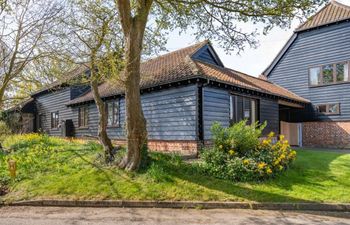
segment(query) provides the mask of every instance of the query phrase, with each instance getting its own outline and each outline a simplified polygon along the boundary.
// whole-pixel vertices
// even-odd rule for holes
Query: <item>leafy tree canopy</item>
[[[274,27],[289,28],[292,20],[296,18],[301,21],[312,14],[321,5],[328,1],[326,0],[288,0],[284,1],[280,0],[154,0],[149,16],[149,23],[154,23],[158,26],[167,30],[180,29],[180,31],[186,31],[193,28],[196,39],[208,39],[216,42],[228,52],[238,52],[243,51],[246,46],[256,47],[258,30],[251,32],[244,30],[239,26],[243,23],[262,24],[264,28],[262,33],[266,34]],[[132,1],[133,11],[137,10],[134,2],[138,1]]]

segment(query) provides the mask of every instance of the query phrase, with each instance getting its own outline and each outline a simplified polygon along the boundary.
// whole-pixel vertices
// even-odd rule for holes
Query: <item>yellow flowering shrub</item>
[[[233,150],[229,150],[229,154],[232,155],[236,154],[235,153],[235,151]]]
[[[261,139],[262,128],[256,127],[256,125],[250,126],[245,125],[245,121],[234,125],[230,128],[224,128],[217,124],[212,127],[214,148],[204,150],[200,157],[203,159],[202,167],[203,171],[208,174],[219,178],[237,181],[257,180],[261,180],[272,177],[281,172],[287,169],[296,158],[296,151],[292,150],[288,142],[283,135],[279,136],[278,141],[276,141],[276,134],[272,132],[265,138]],[[247,141],[247,143],[242,142]]]
[[[261,170],[265,168],[267,164],[263,162],[261,162],[257,164],[258,169]]]
[[[270,167],[269,166],[266,170],[267,174],[272,174],[272,171]]]
[[[275,135],[269,134],[267,138],[263,140],[261,144],[257,148],[253,155],[254,157],[258,157],[264,160],[264,161],[268,166],[269,169],[265,170],[267,174],[271,174],[276,173],[285,169],[295,160],[296,156],[296,151],[292,150],[288,142],[283,135],[279,135],[279,140],[273,144],[272,141]],[[258,169],[260,169],[259,167],[258,165]],[[264,174],[264,172],[261,173]]]

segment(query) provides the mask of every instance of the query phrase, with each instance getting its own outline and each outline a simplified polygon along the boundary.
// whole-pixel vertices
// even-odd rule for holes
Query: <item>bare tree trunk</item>
[[[142,49],[144,28],[146,21],[140,21],[133,24],[127,37],[126,38],[126,58],[125,79],[125,88],[126,110],[126,114],[127,122],[126,126],[127,138],[127,154],[123,161],[120,163],[120,167],[129,170],[136,170],[139,168],[141,161],[141,153],[142,149],[147,143],[147,136],[146,121],[142,109],[140,91],[140,57]]]
[[[140,63],[144,34],[148,17],[153,0],[139,0],[131,2],[130,0],[115,0],[117,6],[126,44],[125,49],[126,66],[124,71],[125,79],[126,120],[127,144],[127,154],[119,166],[127,170],[137,170],[141,163],[141,156],[143,147],[147,144],[147,136],[146,121],[143,114],[141,102],[140,89]],[[135,10],[133,14],[131,8],[131,7],[132,3]]]
[[[4,100],[5,92],[9,82],[9,78],[8,80],[5,76],[4,80],[4,82],[0,87],[0,111],[4,105]],[[6,76],[8,75],[4,75]]]
[[[113,147],[112,143],[109,137],[108,136],[106,129],[107,129],[107,118],[105,105],[103,101],[100,96],[98,89],[99,84],[98,79],[95,79],[92,74],[91,76],[91,80],[90,84],[92,89],[93,95],[98,111],[99,118],[98,135],[99,140],[102,145],[103,145],[105,158],[105,162],[108,163],[112,162],[114,160]]]
[[[5,90],[5,86],[3,87],[1,87],[0,90],[0,109],[1,111],[3,106],[4,100]]]

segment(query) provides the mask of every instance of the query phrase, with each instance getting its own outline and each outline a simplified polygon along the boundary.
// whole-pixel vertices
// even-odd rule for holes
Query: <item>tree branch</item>
[[[120,15],[119,16],[123,31],[124,34],[126,34],[130,33],[130,31],[132,24],[132,17],[131,12],[130,1],[128,0],[115,0],[115,3],[118,9]]]

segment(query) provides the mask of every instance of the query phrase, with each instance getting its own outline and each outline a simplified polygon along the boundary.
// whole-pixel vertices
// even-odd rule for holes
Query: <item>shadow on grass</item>
[[[149,167],[137,173],[127,173],[115,167],[107,167],[93,161],[83,153],[77,151],[73,154],[81,159],[87,164],[95,168],[103,174],[111,189],[116,196],[120,196],[117,189],[115,179],[122,179],[130,183],[139,190],[142,190],[141,183],[136,182],[133,178],[147,174],[146,179],[151,178],[142,185],[147,185],[147,182],[162,182],[171,183],[177,178],[196,185],[212,190],[218,191],[234,197],[249,201],[266,202],[311,202],[310,200],[281,194],[273,191],[263,190],[259,190],[255,187],[260,184],[255,182],[238,183],[214,178],[202,173],[195,164],[188,164],[180,161],[172,156],[159,153],[151,153],[151,161]],[[336,180],[335,176],[331,174],[330,164],[343,154],[316,154],[319,152],[301,152],[298,150],[298,158],[291,169],[273,179],[260,183],[263,185],[274,187],[287,191],[292,191],[294,185],[311,186],[309,187],[323,188],[322,181],[327,180]],[[150,181],[155,176],[156,178]]]
[[[276,177],[275,179],[266,181],[266,184],[280,188],[288,191],[292,189],[294,185],[314,186],[315,187],[322,188],[325,186],[321,183],[324,181],[330,181],[337,182],[336,177],[331,171],[330,167],[331,163],[344,155],[339,153],[330,152],[310,151],[304,151],[300,149],[297,152],[297,160],[293,164],[290,169]],[[346,165],[349,167],[350,171],[350,165]]]
[[[178,177],[189,182],[195,183],[198,185],[203,186],[210,189],[223,192],[227,194],[251,201],[266,202],[276,201],[283,202],[307,202],[303,199],[295,198],[296,197],[285,196],[274,193],[257,190],[255,190],[252,188],[246,187],[242,184],[238,184],[228,181],[217,179],[202,175],[197,176],[193,176],[186,174],[177,174],[177,178]]]
[[[213,190],[219,191],[234,196],[251,201],[266,202],[311,202],[310,200],[289,196],[267,191],[257,190],[254,186],[261,184],[255,182],[237,183],[214,178],[200,173],[198,167],[195,165],[184,163],[178,165],[171,163],[171,159],[166,159],[166,156],[165,159],[160,161],[161,166],[165,168],[166,172],[170,175],[207,188]],[[317,152],[311,153],[310,152],[304,153],[298,153],[298,159],[294,164],[292,168],[280,175],[276,177],[261,183],[263,185],[274,187],[288,191],[292,191],[294,185],[300,185],[308,187],[315,187],[320,188],[324,186],[320,183],[325,180],[331,180],[335,181],[335,177],[331,172],[330,165],[333,161],[342,156],[341,154],[317,154]]]
[[[116,197],[120,198],[121,196],[118,190],[115,185],[115,179],[123,179],[128,182],[133,183],[133,186],[140,190],[141,186],[135,182],[132,182],[132,177],[131,179],[130,174],[122,174],[118,173],[119,168],[113,167],[108,167],[99,163],[95,161],[90,161],[86,155],[87,154],[81,154],[76,151],[71,152],[77,157],[79,158],[88,165],[96,169],[103,174],[111,189],[111,191]],[[127,172],[122,171],[125,173]]]
[[[181,164],[173,164],[170,157],[162,155],[157,157],[162,159],[155,161],[155,163],[159,164],[166,172],[169,176],[175,177],[180,179],[212,190],[219,191],[232,196],[239,198],[243,200],[251,201],[264,202],[309,202],[303,199],[287,196],[280,195],[276,193],[262,191],[247,187],[251,184],[258,184],[256,183],[235,183],[231,181],[228,181],[211,177],[200,172],[198,168],[195,164],[179,163]]]

